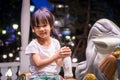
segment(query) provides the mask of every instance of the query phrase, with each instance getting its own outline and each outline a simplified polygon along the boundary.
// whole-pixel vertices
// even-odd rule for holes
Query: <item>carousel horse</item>
[[[120,29],[116,24],[111,21],[107,19],[101,19],[95,22],[95,23],[92,27],[89,33],[87,42],[86,55],[86,60],[79,63],[76,67],[75,75],[77,80],[83,80],[86,74],[91,73],[95,75],[97,79],[95,80],[117,80],[117,66],[116,53],[113,52],[116,45],[120,44]]]

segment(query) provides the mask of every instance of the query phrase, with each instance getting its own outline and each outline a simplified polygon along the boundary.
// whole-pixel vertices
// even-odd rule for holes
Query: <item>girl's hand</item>
[[[68,57],[66,56],[71,56],[71,49],[68,47],[65,46],[61,48],[61,54],[63,58]]]
[[[57,57],[60,58],[64,58],[68,56],[71,56],[71,49],[68,47],[65,46],[61,48],[60,49],[57,53]]]

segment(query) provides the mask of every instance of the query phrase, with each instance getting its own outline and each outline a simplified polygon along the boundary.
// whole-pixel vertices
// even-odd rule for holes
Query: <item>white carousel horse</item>
[[[119,44],[120,44],[120,28],[115,24],[111,21],[107,19],[101,19],[97,21],[96,21],[94,25],[92,27],[89,33],[88,39],[87,41],[86,56],[86,60],[79,63],[77,67],[76,66],[75,76],[76,74],[76,79],[79,80],[83,80],[84,76],[88,73],[93,73],[97,78],[97,80],[107,80],[105,76],[100,70],[98,66],[100,62],[106,58],[107,56],[113,52],[115,46]],[[117,75],[115,75],[115,79],[113,80],[117,80]]]

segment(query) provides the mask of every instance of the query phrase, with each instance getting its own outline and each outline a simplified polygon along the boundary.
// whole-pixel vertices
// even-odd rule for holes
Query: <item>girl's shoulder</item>
[[[56,43],[60,43],[59,42],[56,38],[53,38],[51,37],[52,42]]]
[[[36,46],[37,42],[34,38],[33,40],[31,40],[28,44],[28,46]]]
[[[60,44],[59,40],[58,40],[55,38],[51,38],[52,42],[51,46],[52,45],[55,45],[53,46],[57,49],[56,50],[60,48]]]

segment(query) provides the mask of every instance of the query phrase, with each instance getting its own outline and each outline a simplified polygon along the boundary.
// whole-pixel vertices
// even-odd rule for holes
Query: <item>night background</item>
[[[35,10],[39,8],[44,6],[48,8],[55,16],[57,21],[59,21],[59,23],[55,25],[59,32],[62,36],[61,36],[63,44],[66,45],[70,46],[73,51],[72,58],[76,58],[78,59],[77,62],[79,62],[85,59],[85,52],[87,36],[91,27],[98,19],[105,18],[112,20],[113,22],[119,26],[120,26],[120,0],[31,0],[31,5],[33,5],[35,6]],[[19,58],[18,60],[15,58],[18,58],[21,45],[20,22],[21,14],[21,10],[22,0],[1,0],[0,3],[0,62],[8,62],[19,61]],[[19,28],[15,29],[13,28],[13,24],[17,24]],[[30,31],[30,41],[32,37],[32,34]],[[70,35],[71,39],[67,38],[65,37]],[[62,7],[59,7],[59,5],[62,5]]]

